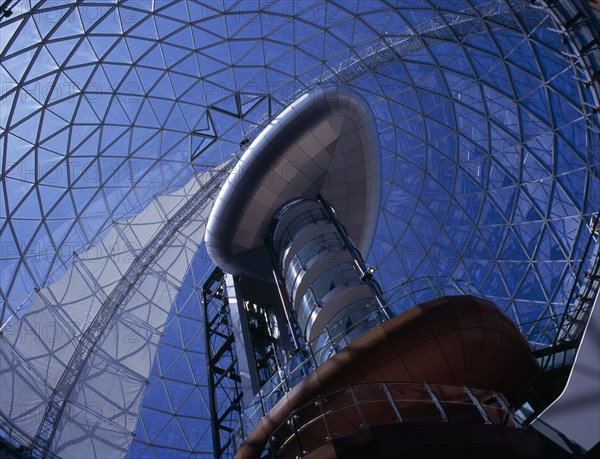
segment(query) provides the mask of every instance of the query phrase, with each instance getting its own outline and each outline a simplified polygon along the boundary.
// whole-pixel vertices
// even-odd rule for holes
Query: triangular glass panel
[[[153,15],[148,15],[145,19],[141,21],[133,28],[128,32],[129,36],[144,38],[149,39],[148,43],[156,43],[158,36],[156,30],[155,23],[155,19]]]
[[[187,367],[185,372],[180,372],[178,364],[176,362],[166,375],[165,384],[168,392],[168,396],[172,407],[172,412],[179,415],[179,411],[183,405],[195,390],[194,380],[191,379],[191,375]],[[178,361],[186,358],[182,356]]]
[[[162,51],[165,58],[166,63],[168,67],[172,67],[179,62],[185,60],[185,58],[194,54],[193,50],[187,49],[183,49],[178,46],[173,46],[166,44],[162,44]]]

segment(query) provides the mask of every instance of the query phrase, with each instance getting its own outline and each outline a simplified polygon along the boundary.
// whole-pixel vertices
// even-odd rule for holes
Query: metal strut
[[[64,410],[66,403],[92,351],[115,312],[126,298],[131,289],[137,282],[148,266],[172,238],[179,229],[183,225],[207,203],[209,199],[220,187],[223,182],[222,177],[227,175],[237,158],[233,158],[203,185],[179,210],[174,216],[165,223],[159,232],[147,246],[143,248],[138,256],[105,300],[90,325],[83,334],[65,370],[55,388],[46,407],[42,420],[32,444],[32,456],[37,457],[45,457],[48,453],[60,419]]]
[[[413,53],[439,42],[461,43],[468,37],[473,35],[507,27],[514,27],[514,18],[516,14],[529,30],[535,27],[543,16],[543,12],[532,9],[526,4],[516,4],[511,6],[512,11],[507,11],[503,3],[491,1],[482,6],[478,16],[466,14],[455,14],[447,16],[445,21],[430,19],[414,32],[407,32],[399,35],[381,36],[377,42],[367,47],[356,56],[351,57],[332,68],[323,77],[315,78],[308,86],[331,81],[340,81],[348,83],[367,73],[372,72]]]

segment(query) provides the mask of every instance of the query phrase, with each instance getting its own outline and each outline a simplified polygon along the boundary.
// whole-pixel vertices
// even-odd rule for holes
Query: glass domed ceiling
[[[238,154],[282,108],[301,93],[318,84],[346,84],[360,91],[370,104],[377,119],[382,150],[384,189],[375,243],[368,257],[385,289],[422,276],[450,276],[470,282],[528,332],[533,321],[563,312],[590,236],[589,224],[599,206],[597,164],[600,151],[598,100],[589,82],[594,69],[586,69],[560,25],[540,2],[508,1],[400,1],[394,6],[388,1],[213,1],[32,1],[11,2],[13,14],[0,20],[0,148],[2,152],[2,186],[0,190],[0,227],[2,270],[0,275],[1,327],[5,331],[26,312],[33,292],[60,279],[81,252],[105,239],[115,222],[127,221],[145,209],[156,196],[174,192],[194,177]],[[205,365],[199,289],[210,264],[201,247],[170,311],[152,368],[130,456],[212,456],[204,372]],[[536,335],[530,338],[541,347],[551,342]]]

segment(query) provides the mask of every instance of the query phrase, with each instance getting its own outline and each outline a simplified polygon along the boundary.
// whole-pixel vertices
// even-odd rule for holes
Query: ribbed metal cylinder
[[[276,264],[275,268],[278,272],[285,285],[285,292],[295,312],[301,329],[306,339],[310,340],[323,331],[326,325],[341,314],[347,306],[374,301],[374,294],[369,285],[363,282],[360,266],[361,261],[356,259],[357,250],[346,234],[339,234],[344,229],[339,222],[335,220],[335,212],[324,207],[328,204],[316,200],[302,199],[287,204],[276,215],[273,222],[272,241]]]

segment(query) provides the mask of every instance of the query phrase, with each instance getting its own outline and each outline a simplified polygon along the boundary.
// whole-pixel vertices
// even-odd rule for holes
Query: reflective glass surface
[[[131,219],[158,196],[179,188],[192,177],[238,154],[287,103],[317,84],[346,84],[358,90],[372,107],[379,128],[384,186],[377,233],[368,260],[384,290],[423,276],[451,276],[468,282],[507,313],[526,333],[532,321],[561,313],[573,287],[590,234],[590,223],[599,207],[597,167],[600,150],[598,99],[588,81],[599,68],[586,69],[573,43],[542,2],[471,0],[397,1],[238,1],[150,0],[111,1],[25,0],[13,3],[12,15],[0,19],[0,152],[2,160],[0,196],[0,328],[24,311],[34,290],[56,281],[73,264],[74,256],[102,240],[116,221]],[[174,303],[157,352],[130,453],[132,457],[211,457],[199,287],[211,263],[201,248]]]

